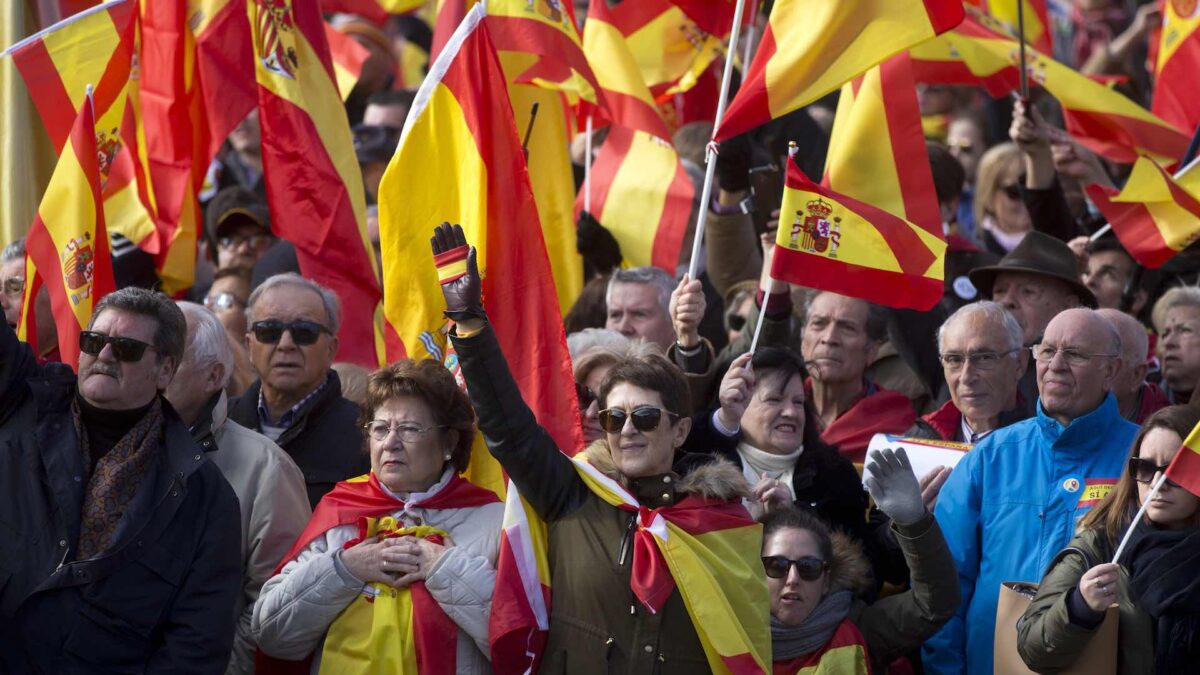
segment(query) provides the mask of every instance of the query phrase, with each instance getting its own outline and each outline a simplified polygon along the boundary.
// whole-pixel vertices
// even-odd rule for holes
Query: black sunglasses
[[[1018,200],[1021,195],[1019,184],[1010,184],[1001,187],[1000,189],[1009,199]]]
[[[93,331],[81,331],[79,338],[80,350],[84,353],[97,357],[107,344],[111,345],[113,353],[117,360],[131,363],[140,361],[147,349],[156,349],[153,345],[132,338],[111,336]]]
[[[789,559],[783,556],[763,556],[762,561],[767,576],[776,579],[786,579],[791,567],[795,567],[800,578],[806,581],[817,581],[828,568],[828,562],[815,557],[806,557],[796,560]]]
[[[284,331],[290,332],[293,340],[298,346],[306,346],[314,344],[319,338],[322,332],[331,332],[324,326],[316,322],[305,320],[286,322],[275,320],[264,320],[253,323],[251,329],[257,341],[266,344],[274,344],[279,342]]]
[[[579,409],[584,410],[590,407],[591,403],[597,400],[598,396],[589,388],[584,384],[576,382],[575,385]]]
[[[726,326],[728,330],[736,331],[740,331],[744,329],[746,322],[746,317],[732,312],[725,316]]]
[[[1149,460],[1136,457],[1129,458],[1128,468],[1129,472],[1134,481],[1145,484],[1151,484],[1158,473],[1165,473],[1169,465],[1157,465]],[[1169,479],[1165,482],[1173,487],[1180,487],[1178,483]]]
[[[675,421],[680,417],[676,414],[653,406],[639,406],[629,412],[616,408],[607,409],[599,412],[599,422],[602,429],[609,433],[620,433],[624,426],[627,418],[632,418],[634,428],[642,432],[650,432],[658,427],[665,411],[671,421]]]

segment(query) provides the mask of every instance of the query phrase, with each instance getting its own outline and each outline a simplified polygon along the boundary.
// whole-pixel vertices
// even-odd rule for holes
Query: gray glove
[[[926,512],[919,484],[904,450],[885,449],[871,452],[867,467],[872,475],[865,482],[868,490],[880,510],[898,525],[905,526],[917,523],[925,516]]]

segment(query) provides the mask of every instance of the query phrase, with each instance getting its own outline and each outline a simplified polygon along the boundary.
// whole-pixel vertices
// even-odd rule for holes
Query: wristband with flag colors
[[[459,279],[467,274],[467,260],[469,252],[469,246],[460,246],[443,253],[434,256],[435,265],[438,273],[439,283],[444,284],[450,283]]]

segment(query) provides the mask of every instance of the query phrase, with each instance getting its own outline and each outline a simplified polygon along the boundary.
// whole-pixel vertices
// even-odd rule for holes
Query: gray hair
[[[326,326],[332,334],[337,335],[340,326],[341,310],[340,300],[335,292],[292,271],[271,276],[261,283],[251,294],[247,302],[246,315],[248,325],[252,325],[254,321],[254,308],[262,295],[273,289],[287,286],[305,289],[317,294],[321,299],[326,317]]]
[[[4,246],[0,253],[0,263],[7,263],[15,260],[24,258],[26,254],[26,246],[24,238],[19,238]]]
[[[1145,361],[1149,351],[1149,337],[1145,328],[1136,318],[1116,309],[1104,308],[1095,311],[1117,331],[1121,344],[1119,352],[1127,367],[1133,367]]]
[[[867,315],[864,330],[869,339],[876,342],[884,342],[888,337],[888,329],[889,311],[883,306],[858,298],[852,298],[864,303],[867,307]],[[825,294],[840,295],[834,292],[812,289],[806,294],[804,305],[805,311],[805,324],[811,312],[811,306],[820,295]]]
[[[1163,332],[1167,312],[1178,306],[1193,307],[1200,308],[1200,288],[1191,286],[1182,286],[1168,289],[1155,303],[1151,312],[1152,324],[1157,332]]]
[[[658,290],[658,298],[664,312],[669,313],[670,297],[676,286],[676,282],[673,276],[660,268],[650,266],[625,269],[617,269],[610,278],[605,297],[606,306],[610,304],[613,288],[617,283],[636,284],[647,284],[656,286]]]
[[[1023,334],[1019,324],[1011,312],[998,303],[988,300],[983,300],[962,306],[948,317],[938,329],[936,337],[939,355],[943,352],[944,336],[947,326],[957,320],[969,318],[976,315],[982,315],[989,320],[1001,324],[1008,339],[1008,349],[1021,349]]]
[[[185,316],[193,320],[195,328],[187,345],[187,356],[201,367],[209,367],[216,364],[222,365],[224,369],[224,378],[221,384],[221,389],[227,385],[234,372],[234,355],[230,339],[223,325],[213,312],[204,306],[189,301],[178,301],[177,304]]]
[[[162,293],[138,287],[126,287],[103,296],[95,306],[88,327],[89,331],[103,312],[109,309],[118,310],[152,319],[157,323],[152,343],[158,353],[158,360],[168,357],[174,357],[177,366],[184,352],[186,337],[186,322],[182,312],[171,299]]]
[[[576,360],[584,354],[594,349],[603,348],[621,350],[629,343],[630,339],[617,331],[600,328],[586,328],[567,336],[567,342],[569,354],[572,360]]]

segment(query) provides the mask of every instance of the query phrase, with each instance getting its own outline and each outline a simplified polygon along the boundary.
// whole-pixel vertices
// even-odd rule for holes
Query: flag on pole
[[[1023,14],[1026,43],[1043,54],[1054,55],[1053,28],[1050,22],[1047,0],[967,0],[972,4],[979,5],[982,10],[1006,26],[1007,30],[1015,36],[1019,31],[1019,22],[1017,2],[1024,2]]]
[[[115,289],[100,186],[100,173],[93,106],[89,98],[84,97],[76,120],[60,153],[59,160],[27,238],[27,271],[31,262],[39,280],[30,285],[44,284],[48,291],[58,336],[59,349],[64,362],[78,370],[79,333],[89,324],[96,301]],[[22,323],[28,326],[32,318],[23,314]],[[26,309],[32,306],[32,293]]]
[[[778,233],[771,274],[774,278],[798,285],[830,291],[893,307],[929,310],[943,295],[943,267],[946,244],[941,238],[898,216],[811,182],[793,162],[789,162]]]
[[[1192,494],[1200,495],[1200,424],[1190,432],[1164,474],[1168,479],[1173,481]]]
[[[962,21],[964,14],[961,0],[892,0],[872,3],[832,2],[825,0],[776,0],[756,54],[746,73],[744,82],[732,101],[716,134],[716,141],[737,135],[813,102],[873,66],[893,55],[951,29]]]
[[[612,22],[611,10],[605,0],[591,0],[584,29],[583,44],[594,69],[607,106],[607,118],[615,124],[650,133],[670,143],[671,135],[658,110],[653,97],[623,35]]]
[[[1091,185],[1086,188],[1088,196],[1107,219],[1122,244],[1139,263],[1150,268],[1158,268],[1200,237],[1200,200],[1195,195],[1200,194],[1200,172],[1191,171],[1178,181],[1150,158],[1140,157],[1135,164],[1127,181],[1120,191],[1100,185]]]
[[[337,85],[343,101],[347,99],[361,76],[363,65],[370,56],[370,52],[351,37],[339,31],[326,22],[325,31],[329,44],[335,72]]]
[[[928,159],[909,56],[902,53],[892,57],[843,86],[831,134],[824,178],[822,185],[905,219],[940,239],[943,235],[942,221]]]
[[[1156,63],[1151,111],[1163,119],[1181,129],[1191,130],[1200,126],[1200,94],[1195,85],[1195,77],[1200,68],[1200,17],[1196,3],[1171,1],[1163,3],[1164,18]]]
[[[690,219],[695,193],[694,185],[683,168],[675,148],[668,142],[642,131],[612,126],[592,165],[591,186],[592,215],[616,238],[627,263],[632,267],[652,265],[673,272],[677,267],[681,248]],[[581,212],[584,204],[584,186],[576,197],[576,213]]]
[[[709,34],[678,6],[666,0],[639,0],[635,2],[624,2],[607,8],[607,21],[625,37],[629,50],[643,75],[643,79],[657,99],[690,90],[713,62],[724,53],[724,43],[717,35],[727,35],[733,17],[719,33]]]
[[[372,248],[367,238],[365,219],[365,193],[347,118],[338,92],[318,0],[298,0],[282,6],[270,0],[247,0],[255,53],[264,176],[273,228],[278,235],[294,244],[302,273],[336,291],[343,305],[343,321],[339,331],[338,359],[373,367],[380,363],[376,348],[375,315],[382,296]]]

